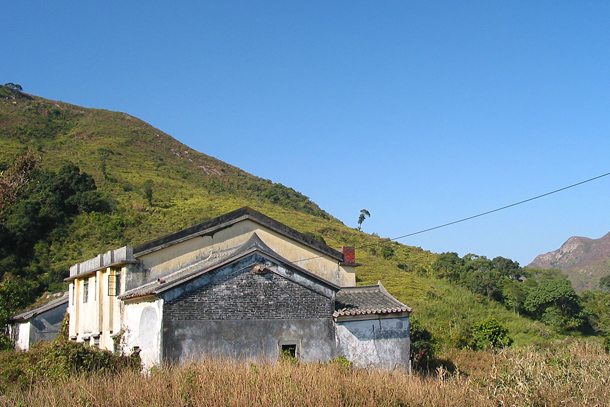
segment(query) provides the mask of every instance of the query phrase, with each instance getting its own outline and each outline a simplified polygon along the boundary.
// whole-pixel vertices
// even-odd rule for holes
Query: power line
[[[393,241],[401,239],[419,234],[438,229],[459,223],[496,212],[516,206],[538,199],[575,187],[601,178],[610,175],[610,172],[564,187],[550,192],[549,192],[527,199],[508,205],[458,220],[433,227],[416,232],[411,233],[390,239],[388,240]]]
[[[500,211],[538,199],[578,186],[610,175],[610,172],[603,174],[565,187],[549,192],[527,199],[508,205],[488,211],[447,223],[400,236],[395,238],[383,239],[383,241],[356,247],[360,249],[383,243],[390,241],[394,241],[442,228],[459,223]],[[294,261],[293,263],[315,259],[323,256],[317,256],[309,258]]]

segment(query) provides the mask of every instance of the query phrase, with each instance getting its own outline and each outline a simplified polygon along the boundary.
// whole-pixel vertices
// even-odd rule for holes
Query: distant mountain
[[[568,276],[577,292],[581,292],[585,290],[593,290],[598,288],[600,278],[610,273],[610,232],[601,238],[597,239],[592,239],[585,237],[571,237],[557,250],[537,256],[527,267],[545,269],[560,269]]]

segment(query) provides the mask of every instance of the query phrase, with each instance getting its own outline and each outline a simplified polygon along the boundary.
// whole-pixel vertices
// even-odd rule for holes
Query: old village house
[[[128,246],[113,250],[71,267],[69,280],[70,339],[106,349],[127,352],[139,351],[145,366],[159,365],[165,361],[180,362],[200,358],[206,355],[275,360],[284,351],[303,361],[326,361],[341,355],[354,362],[357,366],[393,369],[397,366],[409,368],[409,316],[411,309],[391,296],[381,284],[373,286],[356,286],[354,249],[348,248],[337,251],[250,208],[243,208],[180,231],[133,247]]]

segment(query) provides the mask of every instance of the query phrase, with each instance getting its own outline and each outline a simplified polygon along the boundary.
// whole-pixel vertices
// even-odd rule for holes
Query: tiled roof
[[[56,298],[42,305],[25,311],[17,315],[12,316],[10,319],[13,321],[23,321],[28,320],[44,312],[48,311],[57,307],[62,306],[68,303],[68,291],[63,293],[57,293],[58,298]]]
[[[411,308],[400,302],[387,292],[380,281],[379,284],[374,286],[344,287],[336,294],[336,299],[334,317],[369,315],[379,315],[397,313],[411,313]]]
[[[155,294],[161,289],[182,280],[187,279],[190,275],[198,274],[205,270],[207,270],[220,263],[235,253],[239,247],[232,248],[210,253],[207,258],[183,268],[171,274],[166,275],[159,279],[128,291],[118,297],[123,300]]]

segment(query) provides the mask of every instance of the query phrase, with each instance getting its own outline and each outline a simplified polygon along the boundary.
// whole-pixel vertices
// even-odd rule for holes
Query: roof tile
[[[376,286],[343,287],[336,295],[336,299],[334,317],[345,316],[374,315],[397,313],[411,313],[411,308],[402,303],[387,292],[381,283]]]

